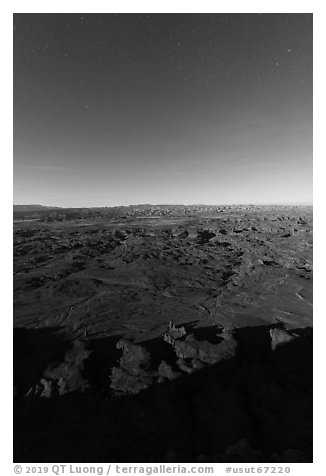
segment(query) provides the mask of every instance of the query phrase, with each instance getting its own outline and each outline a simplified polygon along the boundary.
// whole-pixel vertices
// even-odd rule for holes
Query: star
[[[185,87],[189,87],[190,89],[191,85],[190,82],[189,82],[187,77],[184,77],[183,80]]]

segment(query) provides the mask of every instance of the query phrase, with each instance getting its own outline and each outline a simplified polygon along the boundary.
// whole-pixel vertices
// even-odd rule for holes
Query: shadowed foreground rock
[[[149,370],[150,364],[150,355],[145,349],[138,345],[134,345],[126,340],[122,339],[117,344],[117,348],[122,349],[123,354],[120,360],[120,367],[113,367],[111,377],[111,388],[118,391],[133,394],[135,394],[149,386],[152,382],[152,376]]]

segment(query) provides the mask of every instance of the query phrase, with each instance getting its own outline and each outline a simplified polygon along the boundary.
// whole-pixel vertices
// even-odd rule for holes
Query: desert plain
[[[312,207],[280,206],[199,206],[143,205],[139,206],[90,209],[54,209],[43,207],[14,207],[14,461],[21,462],[312,462],[312,277],[313,223]]]

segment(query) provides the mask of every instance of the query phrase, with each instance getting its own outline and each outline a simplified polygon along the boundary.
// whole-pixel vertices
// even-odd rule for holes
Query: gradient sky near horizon
[[[105,206],[143,203],[168,204],[312,203],[312,14],[71,14],[14,14],[14,203],[19,204],[38,204],[60,206]]]

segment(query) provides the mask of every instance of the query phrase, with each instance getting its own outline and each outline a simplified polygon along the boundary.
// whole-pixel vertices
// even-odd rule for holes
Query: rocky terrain
[[[312,456],[312,207],[266,207],[158,206],[143,206],[88,209],[14,208],[14,457],[17,462],[291,462],[310,462]]]

